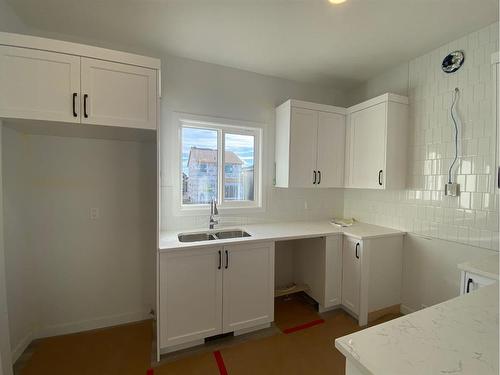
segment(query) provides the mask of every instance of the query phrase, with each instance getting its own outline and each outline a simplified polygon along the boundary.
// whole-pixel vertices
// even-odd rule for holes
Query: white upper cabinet
[[[316,111],[300,108],[295,108],[291,107],[291,114],[290,139],[290,150],[294,150],[289,155],[290,164],[289,175],[289,185],[295,187],[311,187],[314,181],[314,173],[316,173],[317,143],[317,128],[318,114]]]
[[[135,128],[156,129],[156,70],[144,68],[118,63],[86,58],[82,58],[81,65],[82,107],[82,123]]]
[[[381,189],[399,189],[405,187],[406,177],[408,110],[408,98],[392,94],[385,94],[352,107],[348,109],[346,132],[345,186],[352,188]]]
[[[276,148],[275,152],[276,174],[276,187],[343,187],[344,163],[345,126],[345,109],[336,107],[305,102],[290,100],[276,108]]]
[[[0,32],[0,118],[12,118],[113,126],[155,130],[157,126],[157,106],[159,94],[158,80],[160,64],[159,60],[147,57],[99,48],[35,37]]]
[[[0,46],[0,116],[6,118],[16,118],[71,122],[80,123],[79,97],[80,93],[80,57],[57,53],[6,46]]]
[[[319,112],[318,123],[317,150],[317,161],[318,181],[317,186],[322,187],[342,187],[344,178],[345,130],[345,115],[336,113],[324,112]]]

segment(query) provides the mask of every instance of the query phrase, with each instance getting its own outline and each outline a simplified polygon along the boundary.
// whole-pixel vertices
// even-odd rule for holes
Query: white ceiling
[[[304,82],[318,83],[346,88],[365,80],[388,68],[419,55],[498,20],[498,0],[349,0],[341,5],[332,5],[326,0],[39,0],[7,0],[19,16],[28,26],[48,32],[60,33],[84,39],[166,53],[193,59]]]

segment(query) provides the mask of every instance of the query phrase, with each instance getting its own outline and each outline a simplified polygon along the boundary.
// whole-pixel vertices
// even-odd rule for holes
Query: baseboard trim
[[[149,312],[143,311],[134,312],[101,317],[93,319],[86,320],[49,326],[44,327],[38,330],[36,338],[41,338],[69,334],[103,328],[113,326],[144,320],[150,318]]]
[[[415,312],[415,310],[411,308],[406,305],[401,304],[400,308],[400,312],[404,315],[406,315]]]
[[[34,331],[30,331],[29,333],[25,335],[17,345],[11,351],[11,359],[13,365],[20,357],[28,347],[30,344],[35,338],[35,336]]]

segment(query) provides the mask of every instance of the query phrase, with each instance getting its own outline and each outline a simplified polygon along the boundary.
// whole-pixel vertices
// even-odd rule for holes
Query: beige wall
[[[263,161],[265,168],[263,186],[266,198],[264,212],[237,214],[233,215],[221,211],[223,223],[235,225],[258,221],[329,219],[342,214],[343,206],[343,189],[277,189],[272,186],[274,158],[274,107],[291,98],[336,105],[345,105],[344,93],[332,88],[300,83],[230,68],[169,56],[162,62],[163,88],[161,136],[162,158],[162,228],[169,230],[208,226],[208,212],[194,216],[176,216],[176,208],[173,204],[175,196],[179,192],[180,186],[178,176],[172,172],[179,161],[178,146],[178,124],[174,123],[172,113],[179,112],[255,122],[261,124],[264,130]]]
[[[11,356],[11,351],[9,327],[9,322],[7,300],[6,275],[5,250],[4,241],[3,215],[0,215],[0,375],[12,375]],[[3,174],[3,170],[1,161],[2,157],[2,121],[0,121],[0,187],[2,186]],[[0,213],[3,213],[3,192],[0,188]]]
[[[5,195],[4,215],[7,288],[7,298],[10,321],[10,333],[13,351],[16,357],[33,338],[94,328],[147,318],[154,303],[154,276],[156,164],[156,151],[153,143],[131,142],[110,140],[22,134],[15,130],[3,127],[3,191]],[[99,220],[90,220],[90,207],[100,208]]]

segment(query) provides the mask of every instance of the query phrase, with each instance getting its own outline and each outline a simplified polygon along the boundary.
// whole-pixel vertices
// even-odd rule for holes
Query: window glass
[[[254,201],[254,166],[255,140],[253,135],[248,135],[225,133],[224,138],[225,151],[224,158],[224,200],[231,201]]]
[[[218,172],[218,135],[217,130],[186,127],[182,127],[182,201],[184,205],[195,204],[207,204],[213,199],[217,200]]]

